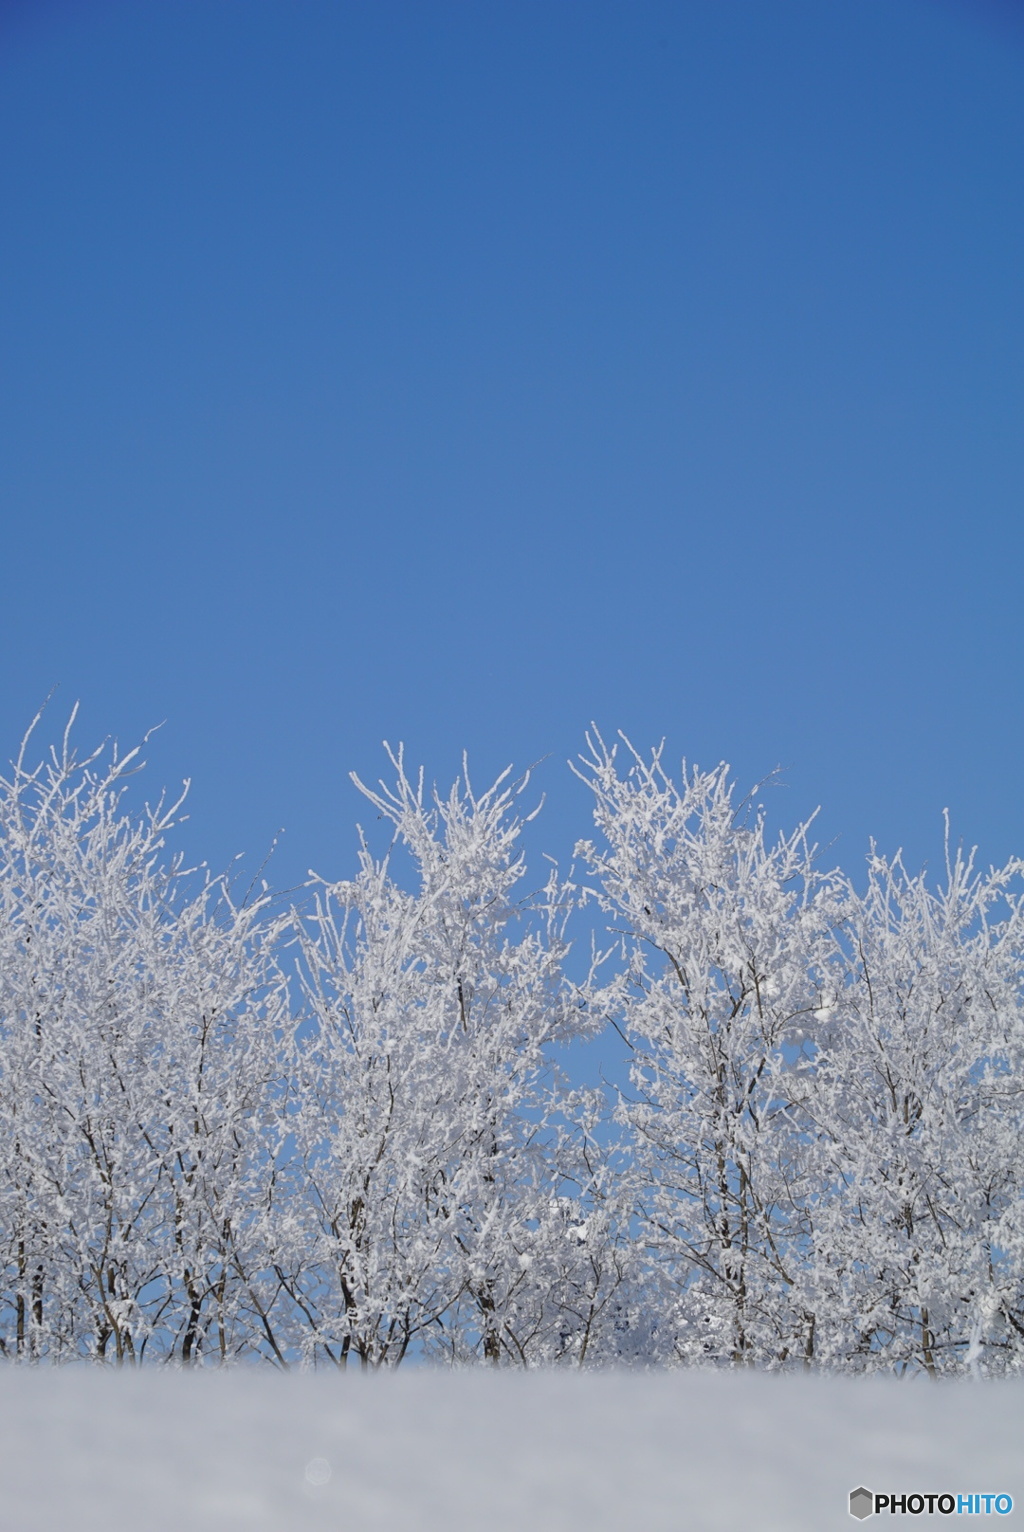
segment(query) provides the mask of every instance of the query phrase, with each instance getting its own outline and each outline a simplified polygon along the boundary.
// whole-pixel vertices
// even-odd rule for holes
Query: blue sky
[[[726,757],[746,783],[781,763],[788,786],[771,804],[785,822],[822,804],[821,833],[852,867],[872,834],[916,863],[939,852],[942,808],[987,861],[1024,851],[1021,586],[1024,363],[1024,31],[1014,6],[951,0],[505,0],[181,0],[62,4],[0,4],[0,571],[0,756],[56,682],[53,728],[80,697],[82,743],[167,722],[151,748],[150,787],[194,777],[188,848],[220,865],[239,850],[258,860],[281,825],[274,881],[350,873],[359,802],[345,774],[377,775],[385,735],[447,781],[466,747],[478,777],[539,759],[550,805],[539,837],[562,858],[587,827],[585,795],[563,767],[590,719],[708,764]]]

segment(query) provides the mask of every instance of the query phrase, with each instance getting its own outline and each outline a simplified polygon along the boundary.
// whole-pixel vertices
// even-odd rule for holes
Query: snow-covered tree
[[[313,912],[276,916],[265,888],[237,901],[226,879],[187,869],[166,848],[181,801],[131,812],[127,786],[139,753],[76,756],[67,737],[37,765],[27,762],[30,735],[0,790],[0,1354],[18,1360],[349,1362],[391,1367],[406,1357],[527,1366],[641,1362],[1014,1373],[1024,1366],[1024,862],[979,873],[971,856],[949,852],[940,886],[872,850],[865,887],[818,868],[807,825],[770,840],[760,804],[737,800],[725,766],[670,776],[661,758],[593,738],[577,772],[592,789],[601,844],[580,843],[587,888],[556,876],[528,891],[517,808],[528,779],[473,793],[467,774],[443,798],[408,778],[399,752],[393,786],[360,787],[393,838],[382,858],[363,840],[353,880],[315,886]],[[630,1081],[616,1096],[570,1086],[557,1067],[558,1049],[608,1022],[629,1045]],[[584,982],[567,980],[567,923],[581,898],[604,911],[614,937]],[[299,977],[290,997],[280,960],[288,942]]]
[[[222,880],[191,880],[178,861],[164,861],[164,841],[181,803],[127,813],[121,799],[139,752],[75,757],[66,732],[62,748],[34,768],[26,765],[27,740],[10,775],[0,781],[0,1130],[6,1147],[0,1170],[0,1345],[6,1356],[138,1360],[154,1352],[191,1362],[211,1347],[221,1357],[251,1345],[253,1310],[266,1304],[255,1282],[274,1182],[274,1141],[265,1124],[278,1073],[275,1038],[287,1014],[260,898],[246,908],[235,907]]]
[[[375,790],[356,783],[396,835],[391,853],[376,861],[364,841],[355,880],[323,887],[314,918],[300,932],[306,996],[316,1030],[305,1054],[298,1131],[316,1229],[317,1267],[295,1291],[308,1319],[307,1346],[339,1363],[355,1355],[366,1365],[395,1364],[412,1348],[448,1360],[540,1361],[556,1350],[560,1319],[551,1291],[553,1248],[578,1260],[585,1242],[559,1170],[549,1043],[569,1035],[577,1014],[566,1002],[563,980],[565,897],[554,876],[534,897],[516,897],[524,872],[515,802],[527,783],[510,786],[507,772],[483,794],[474,794],[467,774],[443,799],[408,778],[400,754],[391,757],[398,781]],[[411,859],[416,888],[404,891],[392,871],[399,848]]]
[[[924,874],[910,875],[900,859],[871,854],[865,893],[848,889],[846,901],[847,980],[833,998],[837,1023],[830,1052],[819,1064],[817,1087],[819,1121],[828,1131],[830,1166],[822,1175],[834,1195],[821,1203],[816,1232],[817,1266],[828,1324],[821,1337],[829,1361],[841,1366],[950,1372],[968,1366],[1015,1371],[1024,1359],[1024,1245],[1020,1203],[1024,1176],[1024,911],[1019,890],[1021,862],[978,874],[970,857],[947,851],[945,884],[932,890]]]
[[[633,1212],[663,1292],[659,1333],[648,1342],[657,1357],[779,1365],[795,1357],[814,1358],[817,1318],[809,1272],[816,1184],[815,1125],[807,1102],[812,1086],[817,1018],[834,959],[835,880],[819,875],[805,825],[770,845],[760,808],[736,802],[726,768],[684,770],[678,783],[666,772],[659,749],[646,760],[627,743],[626,771],[620,774],[617,753],[595,733],[578,772],[595,794],[595,821],[606,845],[583,842],[576,849],[593,873],[593,894],[621,938],[622,971],[593,997],[625,1035],[632,1052],[631,1089],[622,1094],[617,1114],[634,1135]]]

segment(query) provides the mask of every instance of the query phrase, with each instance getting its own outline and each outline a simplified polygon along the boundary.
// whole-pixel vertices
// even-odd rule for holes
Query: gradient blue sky
[[[376,776],[385,735],[446,781],[466,746],[478,776],[538,759],[550,803],[541,838],[561,857],[588,826],[586,797],[562,766],[590,719],[706,763],[729,758],[744,782],[781,763],[789,787],[770,801],[786,822],[822,803],[821,832],[852,867],[872,833],[918,862],[940,850],[942,807],[986,861],[1024,850],[1021,588],[1024,366],[1024,29],[1015,6],[951,0],[362,0],[133,0],[127,3],[0,3],[0,505],[0,756],[55,682],[52,727],[82,698],[81,742],[168,721],[150,750],[149,786],[194,776],[188,848],[221,866],[237,850],[257,859],[284,825],[274,881],[350,873],[358,802],[346,771]]]

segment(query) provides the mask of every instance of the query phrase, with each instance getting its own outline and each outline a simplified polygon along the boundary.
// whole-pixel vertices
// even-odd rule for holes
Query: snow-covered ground
[[[6,1532],[202,1532],[236,1529],[426,1532],[718,1532],[815,1532],[858,1525],[847,1516],[847,1491],[860,1484],[885,1492],[1011,1493],[1014,1513],[985,1521],[991,1527],[1024,1519],[1024,1383],[930,1384],[686,1373],[613,1375],[439,1373],[421,1370],[385,1376],[274,1375],[257,1370],[196,1374],[0,1370],[0,1527]],[[935,1517],[928,1524],[979,1525]]]

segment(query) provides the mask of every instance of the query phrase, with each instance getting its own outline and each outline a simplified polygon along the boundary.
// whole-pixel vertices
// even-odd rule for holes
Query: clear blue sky
[[[746,781],[781,763],[790,787],[772,802],[784,821],[823,803],[822,832],[852,867],[870,835],[934,860],[943,806],[988,861],[1024,849],[1021,592],[1024,366],[1024,25],[1015,6],[951,0],[361,0],[134,0],[124,3],[0,3],[0,416],[0,753],[5,757],[54,682],[53,727],[82,698],[81,742],[168,722],[151,749],[150,786],[194,776],[189,848],[221,865],[237,850],[258,858],[283,824],[274,880],[350,872],[358,801],[345,773],[376,775],[384,735],[448,780],[465,746],[479,775],[540,758],[550,804],[543,839],[561,856],[586,828],[587,802],[562,766],[590,718],[708,764],[726,757]]]

